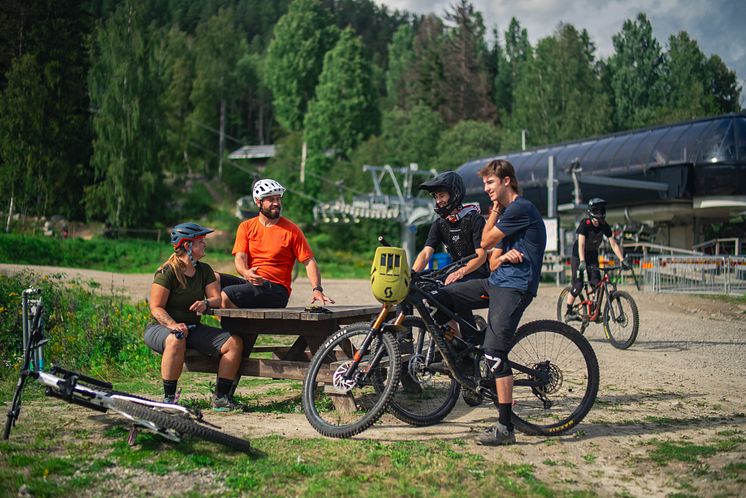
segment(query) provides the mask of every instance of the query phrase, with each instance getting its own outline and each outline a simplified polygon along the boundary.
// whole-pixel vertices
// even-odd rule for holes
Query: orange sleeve
[[[297,260],[303,263],[313,257],[314,255],[306,238],[301,229],[296,226],[294,232],[293,251]]]
[[[248,221],[239,224],[236,234],[232,254],[235,256],[238,252],[249,253],[248,242],[248,238],[246,234],[247,227]]]

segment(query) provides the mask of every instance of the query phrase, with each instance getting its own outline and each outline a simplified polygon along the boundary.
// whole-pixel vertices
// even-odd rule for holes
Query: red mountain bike
[[[624,269],[620,266],[597,268],[603,273],[599,283],[594,286],[585,278],[582,290],[573,303],[573,309],[581,323],[579,332],[584,333],[590,323],[602,323],[607,338],[612,345],[619,349],[626,349],[634,345],[639,329],[639,315],[637,306],[631,295],[624,291],[620,291],[610,274]],[[573,287],[569,286],[562,290],[557,303],[557,320],[564,321],[567,299]],[[634,271],[630,268],[635,284],[639,291],[639,286]]]

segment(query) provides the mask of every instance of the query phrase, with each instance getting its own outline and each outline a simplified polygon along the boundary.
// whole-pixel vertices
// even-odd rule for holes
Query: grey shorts
[[[186,345],[187,349],[193,349],[198,351],[203,354],[210,356],[219,356],[221,349],[224,344],[231,336],[231,334],[219,328],[199,324],[194,328],[189,330],[189,333],[186,339]],[[166,338],[171,334],[171,329],[159,324],[151,324],[147,326],[144,335],[144,341],[148,347],[160,354],[164,352],[164,346]]]

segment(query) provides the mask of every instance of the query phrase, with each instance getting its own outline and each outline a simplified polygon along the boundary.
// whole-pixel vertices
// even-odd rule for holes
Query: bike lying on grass
[[[435,323],[432,314],[437,310],[458,321],[462,332],[471,326],[444,306],[431,292],[440,287],[442,276],[465,265],[473,256],[455,262],[435,272],[426,271],[412,276],[404,302],[414,307],[420,316],[404,316],[403,312],[388,324],[386,320],[395,303],[385,303],[373,323],[359,323],[346,326],[325,341],[313,357],[303,386],[302,405],[307,419],[318,432],[329,437],[350,437],[367,429],[379,419],[387,408],[398,418],[413,425],[430,425],[443,420],[452,410],[463,387],[475,397],[485,397],[497,403],[494,380],[487,373],[482,346],[484,330],[478,331],[469,339],[454,338],[448,340],[443,329]],[[599,368],[595,354],[589,343],[578,331],[563,323],[551,320],[528,322],[517,329],[508,360],[514,373],[514,426],[523,433],[537,435],[559,435],[577,425],[594,405],[599,385]],[[394,264],[383,271],[395,275],[401,263],[394,258]],[[376,259],[384,262],[385,249],[401,249],[384,247],[377,250]],[[400,274],[409,275],[405,267]],[[346,397],[347,404],[338,400]]]
[[[128,439],[129,444],[134,444],[138,428],[143,428],[172,441],[180,442],[182,436],[189,435],[226,446],[239,451],[250,451],[251,446],[248,441],[229,435],[207,426],[200,411],[179,405],[158,402],[123,392],[114,390],[110,383],[93,378],[55,366],[48,373],[41,370],[39,362],[31,360],[41,357],[42,346],[49,340],[44,337],[43,304],[40,299],[35,304],[33,314],[29,316],[28,331],[28,340],[24,348],[23,363],[5,426],[4,437],[7,440],[20,415],[23,391],[29,378],[36,380],[46,387],[45,394],[71,403],[105,413],[109,410],[118,413],[133,423]],[[25,300],[29,295],[40,293],[35,289],[29,289],[22,294]]]
[[[612,346],[622,350],[627,349],[633,345],[637,337],[639,329],[639,312],[635,301],[629,293],[618,290],[616,284],[610,275],[624,270],[623,266],[611,266],[603,268],[589,267],[588,270],[597,269],[603,272],[599,282],[595,286],[590,283],[589,279],[584,279],[582,290],[573,303],[573,311],[581,323],[579,332],[584,333],[591,322],[602,323],[605,334]],[[565,316],[567,299],[573,287],[569,286],[562,290],[557,303],[557,319],[563,321]],[[630,268],[636,286],[639,291],[639,285],[633,269]]]

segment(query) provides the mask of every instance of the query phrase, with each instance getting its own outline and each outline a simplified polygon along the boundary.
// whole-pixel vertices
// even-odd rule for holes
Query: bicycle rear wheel
[[[346,326],[334,334],[321,346],[312,359],[303,386],[302,407],[308,421],[318,432],[327,437],[346,438],[362,432],[375,423],[384,412],[399,382],[401,359],[397,344],[390,334],[380,332],[373,340],[364,354],[359,349],[371,328],[369,323],[359,322]],[[344,377],[352,362],[352,357],[362,354],[356,371],[348,381]]]
[[[426,426],[440,422],[451,412],[458,399],[461,387],[457,381],[443,372],[428,368],[431,362],[442,362],[442,358],[435,348],[425,324],[421,317],[407,316],[402,325],[408,329],[407,335],[411,334],[411,346],[409,343],[410,337],[400,338],[399,342],[402,355],[402,370],[399,385],[387,409],[397,418],[413,426]],[[428,351],[434,357],[428,359]]]
[[[566,324],[550,320],[541,320],[524,324],[517,330],[514,345],[508,354],[511,361],[549,374],[549,382],[540,388],[520,384],[534,379],[514,368],[513,411],[513,421],[517,429],[527,434],[540,435],[558,435],[577,425],[587,414],[594,404],[599,386],[599,369],[596,356],[589,342],[578,331]]]
[[[638,334],[639,326],[639,314],[635,301],[627,292],[621,291],[617,291],[611,294],[603,312],[603,328],[610,343],[616,348],[624,350],[632,346],[634,343]]]
[[[126,414],[135,419],[142,419],[151,422],[160,428],[173,430],[181,434],[186,434],[241,451],[248,452],[251,448],[250,442],[199,424],[194,421],[182,416],[167,413],[130,401],[119,399],[113,399],[113,409]]]

